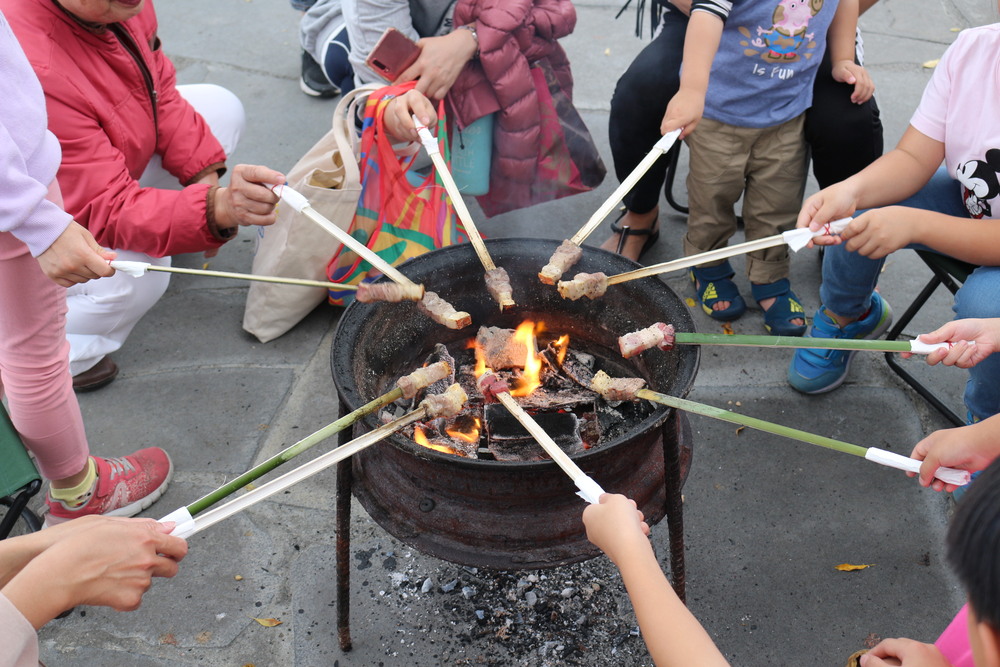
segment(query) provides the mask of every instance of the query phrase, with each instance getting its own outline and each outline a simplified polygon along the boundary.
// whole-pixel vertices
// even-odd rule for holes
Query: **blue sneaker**
[[[788,371],[788,382],[795,389],[806,394],[817,394],[830,391],[840,386],[846,378],[851,361],[856,351],[812,349],[798,349],[795,353]],[[892,319],[891,306],[875,291],[871,299],[871,307],[864,317],[841,328],[836,323],[826,312],[825,308],[821,306],[814,316],[812,326],[807,336],[818,338],[863,339],[875,339],[882,335],[890,326]]]

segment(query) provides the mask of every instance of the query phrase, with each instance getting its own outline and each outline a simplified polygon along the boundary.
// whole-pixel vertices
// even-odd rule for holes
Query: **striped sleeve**
[[[704,11],[719,17],[724,23],[732,11],[733,2],[726,0],[694,0],[691,7],[691,12],[700,11]]]

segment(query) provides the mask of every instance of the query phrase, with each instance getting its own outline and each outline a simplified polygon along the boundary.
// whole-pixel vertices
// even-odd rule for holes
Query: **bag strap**
[[[359,145],[359,137],[354,125],[358,106],[363,105],[370,94],[384,86],[376,84],[367,84],[358,87],[343,95],[339,101],[333,113],[332,124],[333,135],[337,148],[341,155],[345,173],[345,183],[360,184],[360,172],[358,163]]]

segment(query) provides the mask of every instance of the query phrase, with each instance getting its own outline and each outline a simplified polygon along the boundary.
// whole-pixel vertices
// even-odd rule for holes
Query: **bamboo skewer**
[[[170,534],[185,538],[189,537],[308,478],[382,440],[411,423],[433,416],[455,414],[447,411],[455,404],[445,401],[444,407],[432,404],[430,397],[421,402],[418,408],[395,420],[377,428],[331,451],[321,455],[311,461],[224,504],[196,516],[190,510],[190,506],[180,508],[162,518],[160,522],[172,521],[177,524]],[[467,398],[459,385],[453,384],[445,393],[461,401],[456,407],[461,408]]]
[[[800,228],[765,238],[717,249],[611,276],[607,277],[607,284],[612,285],[663,273],[680,270],[707,263],[725,259],[754,251],[786,244],[796,252],[803,247],[814,237],[839,233],[852,221],[849,217],[826,224],[820,231],[813,232],[807,228]]]
[[[681,128],[662,136],[642,160],[595,212],[578,232],[567,241],[579,248],[589,236],[621,201],[624,197],[647,172],[658,159],[669,151],[680,134]],[[548,264],[544,266],[539,274],[540,280],[546,284],[554,284],[570,266],[554,263],[555,254]],[[579,253],[574,253],[578,259]]]
[[[508,391],[494,392],[493,394],[521,424],[559,467],[572,479],[579,491],[578,495],[590,504],[597,504],[601,495],[605,492],[600,485],[592,478],[582,471],[542,428],[517,402]]]
[[[635,394],[637,398],[645,399],[677,409],[733,423],[860,457],[879,464],[914,473],[919,472],[921,461],[874,447],[867,448],[759,419],[707,405],[667,395],[647,389],[639,389]],[[939,467],[935,473],[936,477],[946,483],[960,486],[968,483],[971,475],[968,471],[944,467]]]
[[[662,136],[642,160],[595,212],[588,221],[569,241],[579,246],[592,234],[604,219],[609,215],[625,196],[648,171],[655,162],[669,151],[681,133],[680,128]]]
[[[403,285],[415,285],[412,281],[358,240],[332,222],[313,208],[305,196],[286,185],[276,185],[270,189],[296,211],[301,213],[320,226],[394,282]]]
[[[497,268],[468,209],[456,184],[448,166],[440,152],[437,140],[415,115],[412,117],[421,142],[432,161],[451,200],[457,214],[464,226],[470,241],[486,272],[496,271]],[[516,305],[513,299],[508,295],[499,296],[500,309],[505,309]]]
[[[716,345],[824,349],[888,352],[910,352],[918,354],[928,354],[939,349],[949,349],[953,344],[948,342],[933,344],[924,343],[918,340],[904,341],[812,338],[789,336],[743,335],[730,335],[726,334],[678,332],[674,334],[676,344],[703,345]]]
[[[359,286],[330,282],[268,276],[218,271],[192,269],[186,268],[159,266],[144,262],[117,260],[112,260],[109,265],[115,269],[134,276],[140,276],[147,271],[156,271],[183,274],[235,279],[302,286],[321,287],[337,290],[345,290],[356,291]]]

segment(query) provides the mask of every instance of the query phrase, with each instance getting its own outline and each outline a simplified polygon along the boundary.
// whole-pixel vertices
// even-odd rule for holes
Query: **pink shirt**
[[[967,617],[968,613],[968,605],[962,607],[958,614],[948,626],[935,643],[936,646],[953,667],[976,667],[968,637]]]
[[[949,174],[961,183],[963,200],[971,218],[1000,218],[1000,176],[1000,121],[995,102],[1000,99],[1000,23],[963,31],[945,52],[926,87],[920,103],[910,122],[913,127],[930,138],[944,143],[946,166]]]
[[[0,625],[3,629],[3,642],[0,646],[0,667],[39,667],[39,658],[37,636],[34,628],[20,612],[4,595],[0,592]]]

